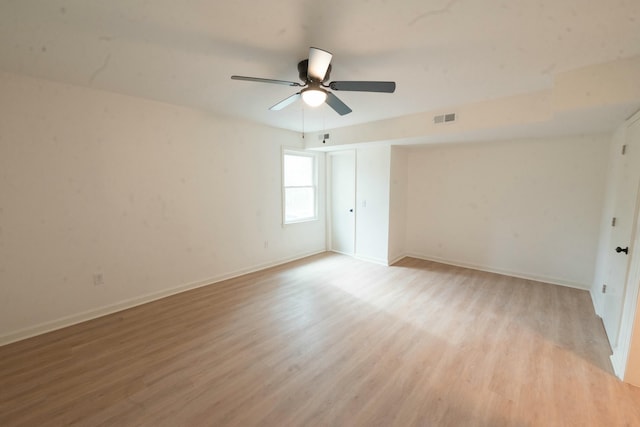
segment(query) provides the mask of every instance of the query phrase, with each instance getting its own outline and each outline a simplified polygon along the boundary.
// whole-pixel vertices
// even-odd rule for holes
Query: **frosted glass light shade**
[[[327,95],[325,91],[317,89],[309,89],[302,92],[302,98],[305,103],[309,106],[314,107],[318,106],[325,102]]]

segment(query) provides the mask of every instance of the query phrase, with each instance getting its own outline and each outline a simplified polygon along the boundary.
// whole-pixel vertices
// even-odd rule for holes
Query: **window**
[[[283,150],[283,190],[284,224],[313,220],[317,219],[317,191],[316,156],[312,153],[290,150]]]

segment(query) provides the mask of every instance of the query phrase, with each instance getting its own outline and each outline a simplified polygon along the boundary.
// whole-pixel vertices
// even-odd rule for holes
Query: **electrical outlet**
[[[103,275],[102,273],[95,273],[93,276],[93,282],[94,286],[100,286],[104,284],[104,280]]]

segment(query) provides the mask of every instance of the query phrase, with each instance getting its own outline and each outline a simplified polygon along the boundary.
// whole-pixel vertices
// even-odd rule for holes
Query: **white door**
[[[330,153],[329,158],[330,200],[330,221],[331,251],[352,255],[355,253],[355,199],[356,177],[356,162],[355,151],[350,150]]]
[[[615,203],[614,207],[615,225],[613,225],[610,243],[608,261],[608,272],[602,313],[604,325],[611,345],[614,350],[618,344],[618,339],[626,289],[627,280],[631,258],[628,254],[633,250],[631,242],[635,232],[638,193],[640,180],[640,120],[637,120],[627,128],[624,153],[620,149],[619,158],[616,162],[617,185],[615,189]]]

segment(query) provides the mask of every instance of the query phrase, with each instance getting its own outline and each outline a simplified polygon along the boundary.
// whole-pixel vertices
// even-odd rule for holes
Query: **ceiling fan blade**
[[[353,111],[336,96],[328,91],[327,98],[325,102],[339,114],[342,116],[350,113]]]
[[[237,80],[250,81],[255,82],[268,83],[285,85],[290,86],[303,86],[296,82],[287,81],[281,80],[270,79],[242,76],[232,75],[230,79]]]
[[[331,62],[332,57],[331,53],[317,48],[311,47],[309,53],[307,75],[308,79],[312,81],[320,82],[324,81],[327,70]]]
[[[329,84],[329,87],[334,90],[351,91],[375,92],[394,93],[396,85],[395,82],[371,81],[334,81]]]
[[[269,108],[269,110],[279,111],[280,110],[286,107],[294,102],[300,98],[300,92],[297,93],[292,95],[281,101]]]

